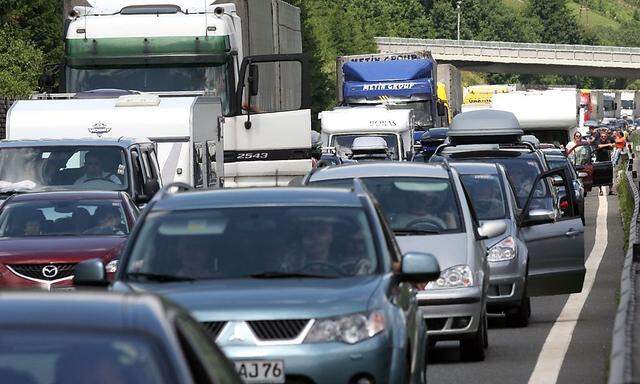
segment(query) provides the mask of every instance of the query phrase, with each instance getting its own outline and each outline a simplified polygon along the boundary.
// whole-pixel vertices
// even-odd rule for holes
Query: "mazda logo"
[[[44,267],[43,266],[42,272],[43,276],[48,277],[46,278],[51,278],[55,277],[58,273],[58,267],[57,267],[54,265],[48,265]]]

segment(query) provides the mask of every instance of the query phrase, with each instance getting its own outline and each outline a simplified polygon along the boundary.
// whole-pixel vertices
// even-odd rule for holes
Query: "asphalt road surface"
[[[592,285],[586,282],[582,294],[533,298],[530,325],[526,328],[507,328],[501,318],[495,318],[490,321],[489,340],[490,344],[485,362],[473,363],[460,362],[457,342],[439,343],[431,355],[428,368],[428,383],[549,383],[606,383],[613,325],[617,307],[620,277],[623,261],[623,233],[617,197],[599,197],[592,192],[586,200],[585,257],[590,258],[587,263],[587,277],[592,276]],[[598,212],[600,216],[597,226]]]

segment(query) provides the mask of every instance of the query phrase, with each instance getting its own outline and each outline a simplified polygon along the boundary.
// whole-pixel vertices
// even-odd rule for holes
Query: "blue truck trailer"
[[[401,54],[376,54],[347,56],[339,57],[337,63],[337,76],[338,82],[337,89],[339,105],[354,107],[364,105],[386,104],[390,109],[410,109],[414,111],[416,129],[414,137],[414,144],[419,145],[422,134],[430,128],[448,125],[447,113],[444,102],[438,99],[437,63],[428,51]]]

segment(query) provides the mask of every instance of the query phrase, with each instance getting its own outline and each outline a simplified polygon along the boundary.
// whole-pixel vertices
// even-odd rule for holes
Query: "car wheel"
[[[506,317],[506,322],[509,327],[519,328],[522,327],[527,327],[528,325],[531,312],[531,302],[529,297],[525,297],[519,306],[505,313]]]
[[[485,342],[487,330],[487,326],[486,315],[480,320],[478,331],[471,337],[460,342],[460,347],[461,357],[463,361],[484,361],[485,357]]]

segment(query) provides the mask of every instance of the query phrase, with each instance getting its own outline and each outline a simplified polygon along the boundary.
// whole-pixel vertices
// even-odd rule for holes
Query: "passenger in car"
[[[117,207],[109,206],[99,206],[94,213],[94,219],[97,224],[94,228],[91,228],[86,231],[93,234],[112,235],[123,235],[125,234],[122,228],[122,218],[121,213]]]

